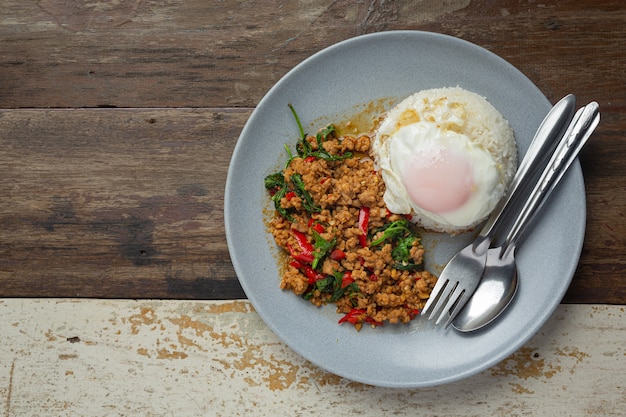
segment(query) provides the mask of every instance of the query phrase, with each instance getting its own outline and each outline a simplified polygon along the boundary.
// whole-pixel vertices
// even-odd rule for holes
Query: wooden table
[[[626,398],[626,335],[624,326],[626,243],[626,6],[620,1],[520,2],[516,1],[318,2],[109,1],[4,0],[0,17],[0,293],[0,411],[7,415],[277,415],[334,414],[347,415],[412,414],[417,408],[425,415],[541,415],[545,410],[572,415],[621,415]],[[300,61],[329,45],[360,34],[396,29],[428,30],[460,37],[501,55],[530,78],[553,103],[567,93],[575,93],[580,104],[595,100],[601,105],[602,122],[580,157],[587,191],[587,228],[582,257],[570,288],[555,315],[535,338],[507,361],[467,381],[426,390],[392,390],[363,386],[324,372],[294,354],[265,327],[247,301],[231,265],[224,236],[223,193],[229,159],[243,125],[260,99],[277,80]],[[448,389],[456,395],[455,401],[444,397]]]

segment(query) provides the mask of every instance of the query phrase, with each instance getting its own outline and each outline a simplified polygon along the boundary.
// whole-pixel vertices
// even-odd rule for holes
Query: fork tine
[[[472,293],[473,292],[463,291],[458,297],[455,303],[449,311],[449,315],[448,319],[445,324],[444,329],[449,327],[471,297]]]
[[[423,309],[422,310],[421,315],[425,315],[436,302],[441,294],[441,292],[445,289],[446,285],[449,280],[440,278],[437,281]]]
[[[441,314],[442,309],[448,302],[452,293],[454,292],[458,285],[458,282],[456,281],[453,282],[449,280],[446,280],[446,286],[441,290],[436,303],[433,307],[430,314],[428,319],[431,320],[437,317]]]
[[[465,292],[465,288],[461,287],[460,285],[456,285],[448,297],[445,305],[441,310],[439,314],[435,323],[438,326],[445,317],[447,312],[448,314],[452,309],[452,308],[458,304],[459,299],[463,294]]]

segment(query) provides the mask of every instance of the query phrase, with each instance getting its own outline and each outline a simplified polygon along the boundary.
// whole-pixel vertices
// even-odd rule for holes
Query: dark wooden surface
[[[553,102],[568,93],[576,94],[580,103],[599,101],[603,120],[581,157],[587,192],[588,216],[585,244],[579,266],[564,303],[626,303],[626,165],[626,7],[622,1],[463,1],[365,2],[189,1],[105,0],[4,0],[0,20],[0,297],[77,297],[219,299],[244,297],[229,259],[223,225],[223,192],[230,155],[245,121],[267,90],[298,62],[329,45],[360,34],[395,29],[428,30],[460,37],[497,53],[525,73]]]

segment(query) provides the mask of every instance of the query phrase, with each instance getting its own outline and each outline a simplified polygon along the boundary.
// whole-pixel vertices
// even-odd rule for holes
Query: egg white
[[[441,129],[433,122],[417,122],[400,127],[387,139],[377,158],[381,163],[382,173],[386,186],[384,198],[388,208],[394,213],[403,214],[413,213],[419,218],[427,218],[443,229],[468,227],[488,215],[498,201],[500,192],[493,193],[501,184],[496,162],[488,152],[474,143],[465,135],[449,130]],[[419,206],[410,196],[403,178],[411,162],[419,164],[424,155],[433,155],[442,153],[462,155],[469,166],[473,180],[469,196],[461,206],[453,210],[435,213]]]

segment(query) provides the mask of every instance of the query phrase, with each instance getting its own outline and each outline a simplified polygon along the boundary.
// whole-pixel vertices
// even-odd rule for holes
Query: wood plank
[[[571,302],[594,303],[594,287],[605,287],[603,302],[621,304],[626,300],[626,284],[623,279],[626,274],[626,202],[626,165],[622,161],[626,160],[626,150],[623,146],[624,142],[624,126],[626,126],[626,115],[601,111],[601,123],[586,146],[581,153],[580,159],[585,182],[587,209],[587,223],[583,248],[577,272],[564,301]]]
[[[118,297],[233,298],[244,297],[230,263],[224,235],[223,192],[231,152],[249,111],[181,110],[104,110],[23,111],[0,112],[0,175],[3,179],[0,191],[4,197],[0,202],[0,220],[4,227],[0,234],[0,292],[2,296]]]
[[[0,297],[69,297],[223,299],[245,297],[230,262],[224,234],[223,195],[229,160],[240,130],[250,114],[250,110],[190,109],[85,109],[81,110],[6,110],[0,112],[0,215]],[[602,122],[582,158],[587,189],[588,217],[585,245],[578,269],[564,303],[626,303],[626,283],[624,279],[626,245],[625,194],[623,179],[626,175],[621,141],[626,115],[610,113]]]
[[[479,416],[564,415],[576,417],[622,415],[626,396],[624,375],[626,371],[626,313],[623,306],[561,306],[538,334],[505,361],[473,377],[443,386],[421,389],[392,389],[372,387],[347,380],[321,370],[299,356],[281,342],[263,323],[247,302],[235,301],[218,302],[67,300],[13,300],[0,300],[0,333],[4,336],[0,348],[0,410],[5,417],[29,415],[89,416],[96,415],[275,416],[279,409],[281,415],[357,416],[399,415],[442,416]]]
[[[115,2],[105,0],[68,2],[60,0],[5,0],[0,18],[0,108],[49,107],[253,107],[279,78],[305,58],[327,46],[360,34],[393,29],[427,30],[457,36],[493,51],[519,68],[553,101],[572,91],[585,101],[597,100],[606,108],[626,109],[624,93],[626,58],[622,48],[626,41],[626,8],[622,2],[613,0],[568,2],[456,1],[422,0],[418,2],[341,2],[326,0],[317,2],[281,1],[249,2],[245,1],[211,2],[200,0],[158,2],[134,0]]]

